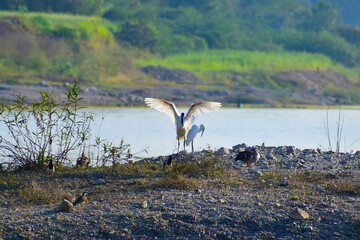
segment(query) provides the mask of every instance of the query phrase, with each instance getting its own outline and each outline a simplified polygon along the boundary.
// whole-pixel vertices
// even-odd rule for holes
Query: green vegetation
[[[81,112],[79,91],[76,85],[73,87],[69,87],[66,100],[62,105],[58,105],[55,101],[51,93],[41,92],[41,97],[40,101],[28,106],[25,102],[26,96],[19,96],[15,105],[13,106],[6,105],[2,102],[0,106],[0,123],[4,125],[9,131],[9,137],[0,136],[0,156],[4,159],[8,160],[7,164],[9,169],[13,170],[19,167],[26,169],[35,169],[44,168],[50,159],[57,163],[65,164],[69,160],[68,155],[70,151],[81,149],[85,152],[86,145],[90,135],[90,124],[92,120],[92,115],[85,112]]]
[[[163,58],[157,58],[140,59],[136,62],[139,66],[156,65],[160,65],[171,68],[179,68],[194,72],[217,72],[221,71],[226,72],[230,72],[249,73],[255,71],[264,71],[271,73],[288,70],[310,70],[334,68],[335,66],[331,60],[331,59],[323,55],[317,54],[289,52],[263,52],[255,51],[223,50],[212,50],[214,51],[197,52],[193,52],[182,54],[178,54]]]
[[[179,68],[191,71],[201,79],[199,89],[238,89],[245,84],[265,88],[288,91],[306,91],[295,85],[284,81],[278,82],[272,78],[273,74],[281,71],[304,70],[333,70],[344,74],[353,81],[354,86],[351,90],[329,84],[322,86],[324,95],[340,99],[347,103],[358,102],[360,63],[360,28],[352,26],[345,26],[339,23],[339,18],[343,13],[333,4],[321,1],[283,0],[270,1],[220,0],[199,1],[179,0],[139,0],[135,1],[119,0],[84,0],[55,2],[38,0],[33,1],[21,0],[17,1],[5,0],[0,2],[0,46],[0,70],[1,82],[12,84],[36,83],[44,79],[52,84],[76,81],[83,85],[98,85],[106,87],[132,87],[162,85],[182,86],[178,84],[160,82],[144,75],[139,67],[149,65],[162,65],[172,68]],[[348,9],[351,4],[339,3],[344,8]],[[249,100],[252,96],[243,96]]]

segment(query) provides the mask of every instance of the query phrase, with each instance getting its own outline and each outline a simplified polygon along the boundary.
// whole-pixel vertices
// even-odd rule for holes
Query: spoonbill
[[[186,142],[187,134],[190,128],[194,122],[196,118],[203,114],[216,111],[220,109],[222,103],[216,102],[210,102],[204,101],[192,104],[185,115],[183,112],[180,114],[176,107],[174,103],[162,99],[150,98],[145,98],[144,100],[147,106],[148,106],[168,115],[171,119],[175,126],[176,131],[177,135],[178,145],[178,151],[179,153],[180,140],[184,140],[184,153],[185,151],[185,146]]]
[[[196,137],[197,134],[201,132],[201,138],[203,134],[205,129],[204,125],[202,124],[199,126],[195,124],[194,124],[189,131],[187,135],[186,144],[187,147],[190,143],[191,141],[192,151],[193,153],[194,151],[193,142],[195,137]]]
[[[254,163],[258,161],[260,158],[260,153],[258,149],[254,148],[252,148],[251,151],[247,151],[239,152],[235,159],[238,160],[240,160],[247,164],[247,168],[248,167],[252,168],[251,167],[250,163]]]

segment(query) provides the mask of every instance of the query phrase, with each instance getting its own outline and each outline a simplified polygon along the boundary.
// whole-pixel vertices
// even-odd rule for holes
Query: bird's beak
[[[201,136],[201,138],[205,130],[205,127],[202,131]]]

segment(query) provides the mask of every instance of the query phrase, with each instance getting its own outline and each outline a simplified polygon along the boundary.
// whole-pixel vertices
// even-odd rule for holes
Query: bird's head
[[[200,126],[202,130],[201,133],[201,137],[202,137],[205,130],[205,128],[203,124],[200,125],[202,126]]]

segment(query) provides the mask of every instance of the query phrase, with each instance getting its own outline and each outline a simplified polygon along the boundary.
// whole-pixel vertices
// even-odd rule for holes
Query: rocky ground
[[[32,173],[0,173],[0,239],[244,239],[360,239],[360,152],[352,153],[342,153],[324,152],[319,149],[301,150],[290,146],[272,147],[258,146],[262,158],[249,169],[244,163],[234,161],[235,154],[248,148],[244,143],[230,149],[222,148],[216,151],[209,150],[190,154],[176,156],[171,166],[163,166],[164,157],[143,160],[115,167],[97,169],[93,168],[80,170],[75,169],[58,171],[51,176],[45,176],[42,172]],[[56,210],[64,197],[71,201],[84,191],[89,192],[89,199],[82,207],[75,206],[74,211],[60,212]]]

